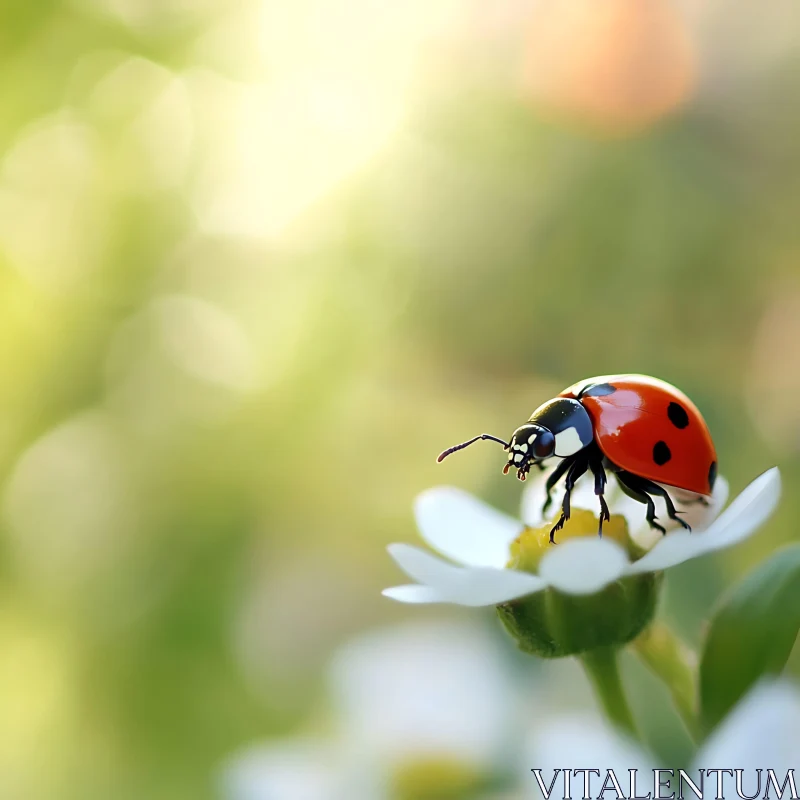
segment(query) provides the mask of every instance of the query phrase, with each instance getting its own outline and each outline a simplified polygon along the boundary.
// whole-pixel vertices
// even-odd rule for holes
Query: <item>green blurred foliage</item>
[[[667,577],[666,613],[693,642],[720,588],[783,542],[797,538],[800,416],[786,420],[785,435],[769,438],[759,421],[782,406],[752,399],[751,375],[800,388],[800,341],[787,335],[777,353],[756,347],[775,298],[799,292],[800,110],[796,104],[799,51],[764,48],[729,78],[713,35],[700,41],[712,69],[685,111],[633,136],[607,136],[550,118],[518,92],[508,54],[523,46],[513,21],[482,36],[481,7],[464,4],[425,40],[425,10],[416,6],[374,75],[381,102],[397,101],[403,119],[385,135],[362,95],[295,144],[291,126],[273,159],[272,89],[298,74],[330,15],[353,13],[341,52],[369,40],[374,30],[347,6],[305,2],[290,12],[277,3],[48,1],[6,3],[0,11],[0,60],[5,98],[0,123],[0,463],[4,508],[0,544],[0,781],[16,797],[210,798],[218,761],[251,740],[324,724],[324,665],[333,648],[352,632],[420,613],[383,602],[378,591],[398,578],[383,545],[416,537],[410,507],[416,492],[439,481],[459,485],[514,513],[520,486],[502,476],[496,451],[477,447],[437,468],[433,458],[443,447],[483,430],[505,436],[556,391],[588,375],[622,371],[651,373],[681,386],[706,415],[733,491],[776,462],[788,487],[779,515],[759,536],[729,554],[679,568]],[[679,730],[647,724],[661,753],[682,753]],[[396,87],[391,55],[419,55],[402,90]],[[293,166],[274,188],[267,176],[285,161]],[[269,57],[276,35],[290,56]],[[361,127],[375,133],[360,155]],[[653,719],[671,713],[656,701]]]
[[[793,546],[782,548],[762,563],[724,597],[713,615],[704,644],[700,669],[700,705],[703,722],[709,731],[719,724],[746,692],[765,675],[777,675],[783,670],[794,646],[800,626],[797,573],[800,565],[800,549]]]

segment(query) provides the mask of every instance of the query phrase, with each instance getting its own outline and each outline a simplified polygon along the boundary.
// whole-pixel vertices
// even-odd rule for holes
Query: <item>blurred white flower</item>
[[[746,770],[773,768],[778,775],[791,767],[797,768],[800,761],[800,688],[786,680],[760,683],[745,696],[715,731],[701,750],[696,762],[699,767],[715,766],[724,762]]]
[[[446,782],[451,791],[454,785],[470,790],[513,760],[524,726],[516,684],[491,635],[480,626],[447,622],[398,626],[364,635],[341,648],[333,658],[329,679],[334,717],[330,739],[312,742],[303,739],[281,740],[245,750],[229,759],[221,774],[226,797],[232,800],[311,800],[380,799],[389,796],[402,782]]]
[[[514,704],[510,677],[495,641],[480,628],[449,621],[445,624],[409,625],[368,634],[342,649],[334,659],[331,672],[332,692],[345,737],[358,750],[369,750],[385,765],[432,757],[455,761],[487,771],[501,758],[511,733]]]
[[[750,793],[756,780],[755,769],[763,769],[761,790],[766,789],[767,769],[772,769],[781,784],[789,769],[796,768],[800,744],[800,688],[786,680],[781,679],[756,685],[713,732],[698,752],[688,773],[696,783],[699,778],[699,771],[725,767],[743,770],[744,791]],[[628,769],[641,770],[639,789],[647,793],[656,759],[637,744],[622,738],[618,732],[599,718],[587,715],[574,715],[547,721],[531,734],[525,769],[539,768],[543,779],[548,786],[555,769],[581,769],[590,766],[601,768],[601,781],[605,770],[612,769],[627,789]],[[734,777],[725,775],[724,796],[736,797]],[[708,795],[716,795],[716,774],[705,776]],[[536,783],[531,781],[530,794],[538,794]]]
[[[642,558],[631,562],[623,548],[611,540],[598,538],[595,531],[587,531],[587,536],[569,540],[551,549],[542,559],[538,575],[505,568],[511,556],[510,547],[525,527],[523,523],[499,512],[465,492],[451,487],[432,488],[418,497],[415,506],[416,521],[426,543],[457,564],[446,561],[414,546],[397,543],[389,546],[389,552],[404,572],[419,583],[385,589],[383,595],[405,603],[452,603],[469,606],[486,606],[504,603],[551,587],[568,594],[593,594],[622,577],[663,570],[699,556],[734,545],[750,536],[773,512],[780,496],[780,474],[774,467],[754,480],[717,519],[727,497],[728,486],[720,477],[709,508],[698,507],[704,518],[689,520],[696,526],[694,532],[676,531],[660,538]],[[529,527],[540,525],[546,472],[525,495],[522,514]],[[634,520],[630,537],[641,544],[644,538],[636,528],[644,516],[641,510],[632,518],[629,504],[608,494],[611,510]],[[584,492],[573,491],[572,508],[596,509],[596,500],[584,480]]]
[[[617,776],[627,778],[629,769],[637,769],[646,777],[654,765],[652,758],[635,743],[625,738],[607,721],[598,715],[585,712],[573,712],[545,718],[542,727],[530,733],[525,765],[526,769],[539,768],[542,776],[548,786],[555,769],[566,770],[593,768],[613,770]],[[575,778],[575,788],[580,787],[580,778]],[[530,782],[535,790],[535,779]],[[560,789],[560,779],[555,788]]]
[[[342,764],[342,756],[331,742],[309,739],[299,739],[252,747],[237,755],[223,768],[220,779],[223,796],[232,800],[329,800],[344,800],[355,797],[370,798],[365,785],[357,795]]]

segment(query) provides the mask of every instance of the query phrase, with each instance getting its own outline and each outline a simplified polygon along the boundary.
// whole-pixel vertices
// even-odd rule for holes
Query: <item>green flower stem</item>
[[[699,719],[697,705],[697,656],[668,627],[661,623],[653,623],[638,637],[631,643],[631,647],[652,672],[664,682],[671,694],[675,706],[689,733],[696,743],[702,739],[702,730]]]
[[[592,649],[582,654],[580,658],[604,710],[611,721],[623,732],[631,738],[638,741],[641,737],[637,729],[623,689],[619,670],[618,657],[618,649],[611,647]]]

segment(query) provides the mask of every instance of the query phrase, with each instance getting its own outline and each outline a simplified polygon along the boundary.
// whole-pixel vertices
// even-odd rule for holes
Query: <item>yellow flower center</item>
[[[542,558],[554,546],[550,541],[550,533],[555,521],[551,521],[538,528],[526,528],[511,545],[511,557],[507,565],[508,568],[534,573],[538,572],[538,568]],[[555,533],[555,540],[558,545],[572,538],[598,536],[599,520],[590,510],[574,509],[569,520],[565,524],[563,528]],[[625,518],[620,515],[612,515],[611,519],[603,523],[603,538],[613,540],[622,546],[633,560],[640,557],[644,553],[630,538]]]
[[[521,650],[546,658],[557,658],[584,653],[604,647],[619,647],[633,640],[652,620],[657,604],[661,573],[648,573],[624,576],[592,595],[570,595],[551,587],[516,600],[501,604],[497,608],[498,616]],[[555,532],[556,545],[550,543],[550,533],[555,519],[535,529],[527,528],[512,544],[509,568],[538,574],[541,559],[569,539],[598,536],[599,519],[587,510],[575,509],[563,529]],[[639,559],[645,552],[630,539],[625,518],[614,514],[603,526],[603,539],[611,539],[624,548],[631,560]]]

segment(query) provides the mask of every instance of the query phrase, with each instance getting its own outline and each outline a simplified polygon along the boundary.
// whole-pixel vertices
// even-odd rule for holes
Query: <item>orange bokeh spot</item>
[[[612,134],[636,132],[681,107],[691,96],[696,83],[696,59],[686,22],[677,8],[668,0],[546,0],[537,6],[526,40],[523,72],[525,93],[543,108]]]

